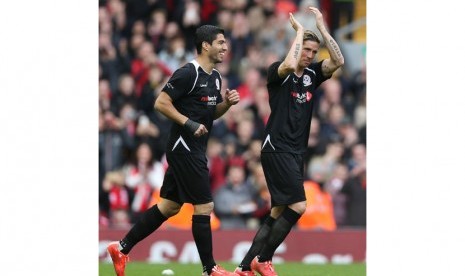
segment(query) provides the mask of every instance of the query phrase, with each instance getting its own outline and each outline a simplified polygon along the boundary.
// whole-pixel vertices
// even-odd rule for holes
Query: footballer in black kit
[[[265,140],[263,141],[261,159],[264,168],[271,168],[264,170],[269,190],[272,195],[272,206],[290,204],[301,201],[305,201],[305,194],[303,186],[303,176],[304,170],[303,155],[307,148],[316,88],[331,76],[324,76],[321,69],[322,61],[310,64],[308,67],[304,68],[303,75],[299,77],[294,72],[281,79],[278,74],[278,68],[282,61],[274,62],[268,69],[267,86],[269,93],[269,102],[271,109],[271,113],[265,129]]]
[[[285,239],[306,209],[306,199],[303,185],[304,179],[304,156],[307,146],[316,89],[323,82],[332,76],[333,72],[343,65],[344,59],[337,44],[327,31],[321,12],[316,7],[308,7],[309,11],[316,16],[316,25],[322,36],[331,58],[313,63],[320,46],[320,40],[316,34],[311,31],[304,30],[301,24],[290,13],[289,20],[293,28],[296,32],[296,36],[284,60],[272,63],[268,69],[267,84],[271,113],[266,126],[264,138],[262,145],[261,160],[271,198],[272,207],[270,215],[259,228],[248,251],[235,271],[239,276],[253,276],[255,271],[261,275],[272,276],[277,275],[272,263],[273,256],[277,248]]]
[[[179,203],[196,203],[200,204],[212,201],[208,168],[205,154],[209,133],[196,138],[191,131],[183,126],[173,123],[167,146],[166,154],[169,165],[161,191],[161,196]],[[220,73],[215,69],[208,75],[195,60],[176,70],[163,89],[173,100],[174,107],[180,112],[194,121],[204,125],[209,132],[215,118],[216,105],[224,101],[220,93],[222,81]]]
[[[226,89],[224,99],[220,93],[222,83],[220,73],[213,67],[218,63],[222,62],[228,48],[224,34],[224,30],[212,25],[203,25],[196,29],[195,38],[195,44],[198,55],[195,59],[175,71],[155,101],[155,109],[173,121],[166,151],[168,166],[160,192],[161,200],[145,211],[126,235],[119,241],[112,242],[108,245],[107,249],[112,259],[117,276],[124,276],[129,253],[135,245],[155,231],[169,218],[177,214],[184,203],[191,203],[195,209],[192,217],[192,233],[202,265],[202,276],[231,276],[236,274],[227,271],[217,264],[213,257],[213,249],[210,216],[214,206],[211,192],[206,155],[207,142],[214,120],[222,116],[233,105],[237,104],[240,98],[237,91]]]

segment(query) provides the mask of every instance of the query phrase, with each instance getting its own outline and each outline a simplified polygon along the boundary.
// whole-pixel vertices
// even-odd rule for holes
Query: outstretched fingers
[[[315,15],[317,21],[317,25],[322,26],[324,26],[324,22],[322,13],[315,7],[310,6],[309,5],[308,10]]]
[[[295,31],[299,31],[298,30],[303,28],[301,24],[296,20],[292,13],[289,13],[289,20],[291,24],[291,25]]]

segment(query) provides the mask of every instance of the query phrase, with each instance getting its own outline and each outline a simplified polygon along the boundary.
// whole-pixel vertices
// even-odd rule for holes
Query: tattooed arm
[[[322,68],[323,73],[325,76],[329,76],[340,67],[344,64],[344,58],[341,52],[339,47],[334,38],[330,35],[325,26],[322,14],[317,8],[313,7],[309,7],[310,11],[315,14],[317,27],[321,34],[328,50],[330,55],[330,59],[326,59],[323,61]]]
[[[296,32],[296,37],[285,59],[278,68],[278,74],[280,78],[283,78],[296,70],[298,64],[301,56],[302,50],[303,38],[304,30],[301,24],[293,17],[292,13],[290,13],[290,17],[289,19],[292,26]]]

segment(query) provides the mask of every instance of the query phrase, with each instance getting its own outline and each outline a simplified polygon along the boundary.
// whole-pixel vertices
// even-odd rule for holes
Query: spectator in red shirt
[[[154,51],[153,45],[149,41],[144,41],[137,50],[137,58],[132,62],[131,69],[131,73],[136,82],[135,87],[136,96],[140,96],[142,89],[147,82],[148,81],[150,68],[152,66],[156,66],[163,70],[164,74],[171,75],[172,73],[167,66],[160,61]]]

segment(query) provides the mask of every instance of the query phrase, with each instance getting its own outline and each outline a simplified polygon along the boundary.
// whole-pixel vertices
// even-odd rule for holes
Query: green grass
[[[283,264],[274,264],[275,268],[279,276],[366,276],[366,266],[364,263],[360,263],[347,265],[335,265],[331,264],[321,265],[310,265],[299,263],[287,263]],[[168,268],[172,269],[175,273],[175,276],[201,276],[201,264],[181,264],[177,263],[161,264],[150,264],[143,262],[129,262],[126,268],[126,276],[152,276],[161,275],[161,271]],[[99,276],[112,276],[116,275],[111,263],[105,263],[101,262],[99,266]],[[238,264],[226,263],[219,263],[228,270],[233,271]]]

